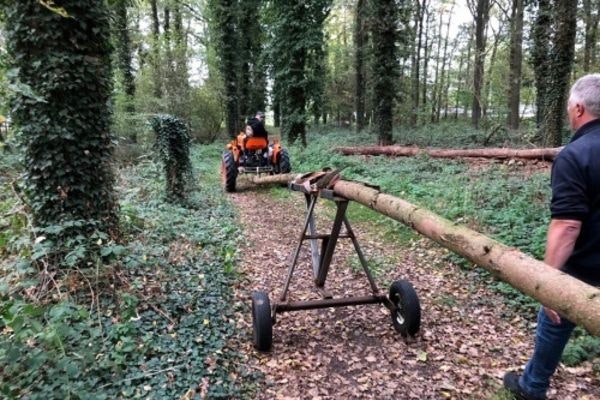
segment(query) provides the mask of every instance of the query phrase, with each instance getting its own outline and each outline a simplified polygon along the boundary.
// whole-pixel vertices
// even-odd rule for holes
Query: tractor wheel
[[[391,312],[391,318],[395,329],[404,337],[413,336],[418,332],[420,327],[421,313],[420,303],[414,288],[410,282],[406,280],[399,280],[392,283],[389,292],[389,300],[396,306],[396,310]]]
[[[223,187],[227,192],[235,192],[236,186],[237,170],[233,156],[233,154],[229,152],[223,153],[221,171],[221,175]]]
[[[280,153],[279,152],[278,167],[278,172],[282,174],[291,172],[291,165],[289,155],[286,149],[282,149]]]
[[[252,313],[253,335],[253,342],[254,346],[257,350],[265,352],[270,350],[272,342],[272,323],[270,302],[268,295],[264,292],[252,292]]]

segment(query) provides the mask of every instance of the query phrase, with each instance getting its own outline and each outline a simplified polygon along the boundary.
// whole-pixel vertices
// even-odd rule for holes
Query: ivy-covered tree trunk
[[[227,132],[231,137],[235,137],[240,131],[240,115],[238,77],[239,64],[238,49],[238,36],[236,32],[237,19],[236,16],[237,2],[234,0],[211,0],[209,3],[217,47],[217,51],[220,59],[220,68],[225,86],[225,90],[227,118]]]
[[[129,0],[117,0],[115,4],[115,33],[118,62],[118,67],[121,74],[123,88],[127,99],[125,107],[126,111],[131,113],[135,111],[134,101],[135,91],[135,83],[132,64],[132,53],[130,36],[129,31],[127,4]]]
[[[538,131],[536,141],[540,141],[544,134],[544,117],[546,114],[546,93],[548,86],[549,59],[548,59],[551,46],[550,38],[552,27],[552,18],[551,20],[552,10],[550,0],[537,0],[537,13],[535,21],[532,27],[532,33],[531,33],[533,44],[531,52],[531,62],[534,72],[536,92],[536,124]]]
[[[275,58],[273,62],[273,73],[277,89],[275,96],[280,103],[282,114],[283,130],[287,135],[289,140],[293,142],[299,139],[302,145],[306,146],[307,101],[314,98],[315,92],[313,86],[318,80],[315,76],[315,70],[310,68],[317,65],[316,57],[321,57],[323,44],[323,25],[331,4],[331,0],[314,0],[303,2],[293,2],[277,0],[272,3],[274,15],[271,50],[271,56]]]
[[[555,15],[555,33],[553,49],[550,55],[551,64],[549,70],[549,85],[546,92],[546,105],[547,105],[545,118],[546,124],[546,138],[543,144],[553,146],[560,146],[562,143],[562,135],[565,119],[567,94],[574,57],[574,52],[577,21],[576,18],[576,8],[571,0],[556,0],[554,9]]]
[[[63,238],[99,230],[117,235],[117,202],[113,190],[114,178],[110,163],[113,149],[110,131],[110,111],[108,104],[112,87],[109,14],[104,2],[93,0],[61,0],[53,4],[64,9],[69,16],[63,16],[45,7],[36,0],[20,0],[4,6],[7,17],[6,26],[8,47],[18,71],[19,81],[30,86],[36,96],[28,96],[22,93],[15,93],[12,115],[15,125],[19,127],[25,152],[26,173],[24,187],[32,211],[35,226],[42,228],[59,225],[74,226],[62,232]]]
[[[512,7],[510,27],[511,27],[509,63],[509,80],[507,98],[508,106],[507,125],[509,129],[516,130],[519,128],[520,118],[520,91],[521,85],[522,55],[523,27],[524,17],[524,0],[512,0]]]
[[[238,52],[240,60],[239,89],[240,95],[239,103],[242,116],[249,116],[260,110],[264,111],[265,107],[266,89],[266,76],[263,50],[264,36],[263,28],[261,24],[261,0],[248,0],[239,2],[239,22],[238,24],[240,32],[239,48]]]
[[[596,49],[598,46],[597,40],[598,36],[598,28],[600,20],[600,0],[583,0],[583,17],[585,24],[584,51],[583,64],[583,72],[586,73],[590,72],[596,61]]]
[[[162,78],[160,60],[160,24],[158,12],[157,0],[150,0],[152,23],[152,40],[151,47],[152,57],[153,87],[154,96],[157,98],[162,98]]]
[[[366,90],[365,67],[364,62],[366,55],[366,17],[366,0],[358,0],[355,11],[354,41],[355,49],[354,65],[355,73],[355,101],[356,123],[356,129],[358,133],[363,130],[365,126],[365,94]]]
[[[372,61],[374,116],[374,126],[378,135],[378,144],[383,145],[388,145],[392,143],[393,115],[393,108],[396,92],[396,83],[398,78],[397,49],[396,45],[398,24],[398,14],[395,0],[372,0],[373,17],[376,22],[372,24],[373,57]]]

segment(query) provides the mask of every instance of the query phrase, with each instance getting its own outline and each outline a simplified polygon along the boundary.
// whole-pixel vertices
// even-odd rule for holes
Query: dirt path
[[[260,399],[484,399],[505,399],[497,394],[505,370],[519,367],[525,362],[531,347],[532,331],[530,324],[505,307],[501,298],[473,280],[443,258],[445,251],[425,239],[414,242],[408,247],[386,243],[367,225],[354,223],[353,227],[368,258],[376,261],[379,288],[386,293],[392,280],[403,278],[412,281],[420,298],[422,310],[422,329],[416,340],[406,343],[393,329],[387,309],[379,305],[361,306],[280,314],[273,329],[273,348],[271,353],[259,354],[251,345],[251,315],[246,315],[240,323],[247,333],[248,339],[241,348],[265,375],[267,385],[260,390]],[[238,209],[247,244],[241,254],[241,267],[247,278],[238,292],[238,300],[249,303],[251,290],[267,291],[272,301],[280,295],[287,268],[287,264],[303,221],[303,197],[293,192],[289,198],[276,199],[267,191],[247,191],[230,195]],[[600,380],[589,363],[579,368],[561,368],[549,394],[549,399],[600,399]],[[327,285],[336,297],[346,294],[370,294],[367,281],[348,261],[355,258],[350,241],[342,239],[337,248]],[[291,286],[291,298],[297,300],[319,297],[312,288],[309,253],[305,246]],[[320,203],[317,226],[322,234],[330,224],[327,208]]]

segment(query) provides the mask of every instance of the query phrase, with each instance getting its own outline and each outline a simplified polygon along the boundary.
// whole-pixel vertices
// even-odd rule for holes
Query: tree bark
[[[460,149],[437,149],[433,148],[429,149],[425,148],[398,146],[368,146],[364,147],[337,147],[334,151],[347,155],[377,155],[400,156],[408,156],[427,155],[434,158],[450,158],[473,157],[484,158],[507,159],[532,159],[545,160],[549,161],[553,160],[562,148],[519,149],[505,148]]]
[[[420,105],[420,69],[421,57],[420,57],[422,46],[423,26],[425,13],[428,6],[428,0],[416,0],[415,3],[416,8],[414,17],[415,19],[415,28],[417,31],[417,38],[415,47],[413,51],[412,74],[412,111],[410,123],[414,128],[417,125]]]
[[[117,44],[118,67],[122,76],[122,83],[127,100],[126,101],[125,111],[131,113],[135,111],[134,103],[135,89],[135,83],[132,64],[132,53],[131,42],[129,33],[128,14],[127,5],[125,0],[118,0],[115,4],[115,32]],[[134,135],[133,140],[137,141]]]
[[[548,79],[549,66],[550,38],[552,29],[551,18],[552,10],[550,0],[537,0],[537,15],[531,30],[532,40],[533,44],[531,52],[531,61],[534,71],[536,94],[536,126],[538,130],[537,134],[536,141],[541,142],[545,134],[544,129],[545,123],[544,118],[546,114],[546,93],[549,86]]]

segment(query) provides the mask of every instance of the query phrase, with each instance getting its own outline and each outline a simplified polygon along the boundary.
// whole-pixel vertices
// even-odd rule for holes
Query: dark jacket
[[[252,118],[248,120],[248,125],[252,128],[254,137],[262,137],[267,138],[268,134],[265,128],[264,123],[256,118]]]
[[[571,141],[559,154],[553,164],[551,181],[552,189],[551,214],[553,219],[569,219],[582,221],[581,230],[575,244],[574,251],[567,261],[563,269],[567,273],[583,281],[595,286],[600,286],[600,118],[589,122],[578,129]]]

